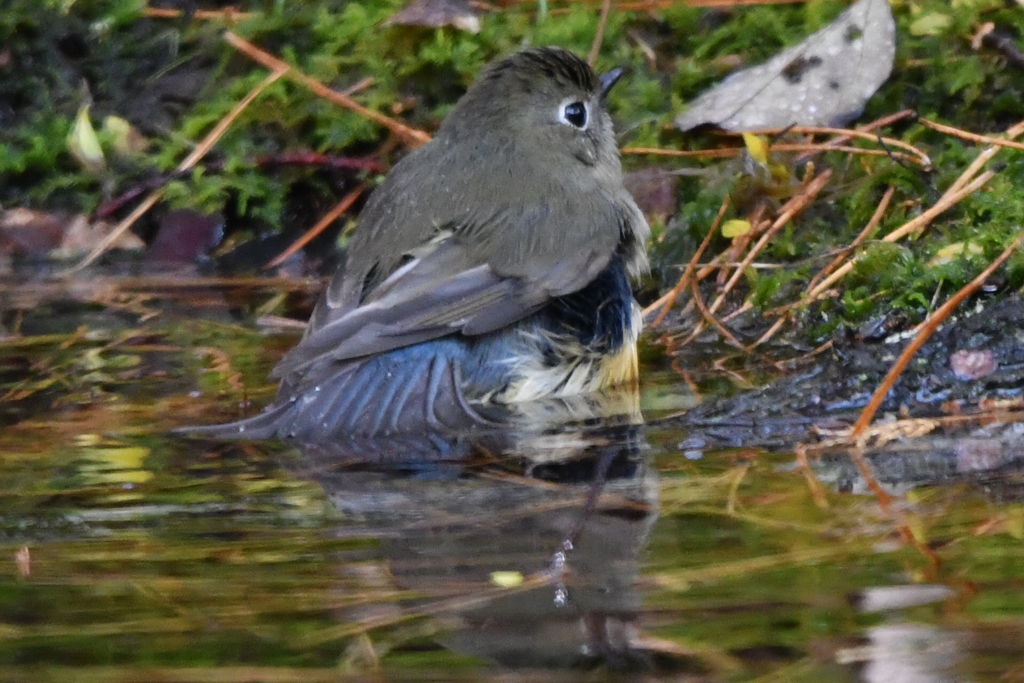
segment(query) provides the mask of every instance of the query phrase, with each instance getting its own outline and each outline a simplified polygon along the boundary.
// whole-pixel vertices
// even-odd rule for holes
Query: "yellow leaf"
[[[89,118],[89,104],[80,107],[71,131],[68,136],[69,151],[86,170],[92,173],[101,173],[105,167],[105,159],[98,138]]]
[[[507,588],[517,587],[523,583],[524,577],[520,572],[514,571],[495,571],[490,574],[491,582],[500,587]]]
[[[741,219],[730,219],[721,226],[721,232],[724,237],[732,238],[744,235],[750,232],[752,227],[749,221]]]
[[[79,466],[80,473],[87,484],[142,484],[154,478],[154,473],[143,468],[144,461],[150,453],[150,449],[143,447],[102,447],[82,449],[84,460]]]
[[[976,255],[983,254],[984,251],[980,245],[970,242],[958,242],[944,247],[937,252],[928,263],[928,267],[935,267],[949,264],[953,262],[962,255]]]
[[[87,459],[99,465],[105,469],[120,470],[141,469],[144,461],[150,453],[150,449],[143,447],[112,447],[110,448],[99,448],[89,449],[85,454]]]
[[[912,22],[909,28],[910,33],[915,36],[936,35],[942,34],[951,23],[952,19],[950,16],[936,12],[932,12],[924,15]]]
[[[764,137],[748,133],[742,133],[744,144],[748,153],[753,160],[763,165],[768,165],[768,142]]]
[[[108,116],[104,119],[103,130],[108,136],[114,151],[121,156],[131,156],[144,151],[148,145],[146,138],[133,128],[127,120],[116,116]]]

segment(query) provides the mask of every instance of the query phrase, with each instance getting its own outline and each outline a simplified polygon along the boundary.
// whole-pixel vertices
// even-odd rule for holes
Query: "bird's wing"
[[[419,249],[413,257],[368,293],[358,305],[340,308],[318,316],[298,345],[291,350],[274,369],[273,376],[280,378],[302,371],[316,361],[328,358],[341,361],[377,354],[455,333],[479,335],[507,326],[535,312],[554,297],[578,290],[591,281],[608,263],[614,250],[603,243],[573,250],[536,277],[503,274],[460,240],[457,234],[451,234]]]

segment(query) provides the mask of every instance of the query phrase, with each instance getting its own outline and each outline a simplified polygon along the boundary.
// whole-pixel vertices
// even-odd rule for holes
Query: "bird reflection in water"
[[[588,395],[520,404],[502,414],[488,414],[488,424],[366,443],[347,440],[304,444],[288,466],[299,477],[317,482],[347,520],[359,520],[358,534],[381,538],[390,576],[399,587],[429,596],[466,596],[445,610],[441,621],[452,629],[440,640],[445,647],[507,666],[561,668],[601,664],[630,668],[650,663],[642,648],[637,647],[635,623],[641,604],[636,586],[640,554],[657,513],[656,473],[645,459],[637,387],[633,385]],[[520,589],[500,590],[494,585],[495,574],[525,577]],[[344,621],[356,621],[367,616],[358,609],[337,614]],[[430,600],[403,604],[402,610],[415,610]]]

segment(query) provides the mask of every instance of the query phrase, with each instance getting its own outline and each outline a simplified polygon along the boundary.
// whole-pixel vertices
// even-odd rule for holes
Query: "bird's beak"
[[[599,77],[600,83],[600,94],[601,100],[605,98],[610,90],[624,73],[624,68],[619,67],[600,75]]]

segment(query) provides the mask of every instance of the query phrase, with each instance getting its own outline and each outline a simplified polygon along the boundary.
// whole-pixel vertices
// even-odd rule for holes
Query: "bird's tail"
[[[293,405],[290,401],[272,407],[252,417],[224,424],[187,426],[174,429],[170,433],[177,436],[214,439],[221,440],[258,440],[267,439],[277,436],[282,419]]]

